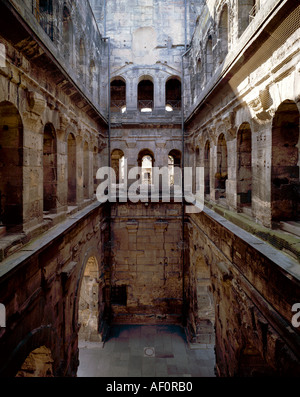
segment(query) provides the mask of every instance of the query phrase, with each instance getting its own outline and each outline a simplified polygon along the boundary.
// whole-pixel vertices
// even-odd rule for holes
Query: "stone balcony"
[[[112,124],[149,124],[147,123],[156,124],[180,124],[182,119],[182,114],[180,109],[169,111],[165,109],[154,109],[150,111],[144,112],[138,109],[139,108],[122,111],[121,109],[111,108],[111,117],[110,119]]]

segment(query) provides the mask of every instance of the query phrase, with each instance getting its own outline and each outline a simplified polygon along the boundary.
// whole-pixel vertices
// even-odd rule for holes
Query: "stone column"
[[[165,115],[165,104],[166,100],[165,93],[165,81],[162,74],[158,72],[158,74],[154,81],[154,105],[153,114],[157,115],[157,116],[161,115]]]
[[[23,173],[23,221],[24,229],[32,227],[42,222],[43,218],[43,134],[44,132],[41,117],[46,108],[46,100],[39,94],[35,92],[29,92],[27,97],[28,103],[28,111],[23,114],[24,131],[23,148],[24,152]]]

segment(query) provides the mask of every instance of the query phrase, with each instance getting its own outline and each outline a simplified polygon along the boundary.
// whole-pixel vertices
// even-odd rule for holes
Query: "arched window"
[[[209,35],[206,47],[206,81],[209,81],[211,78],[213,74],[214,67],[213,58],[213,52],[212,47],[213,49],[212,42],[212,37],[210,36]]]
[[[97,146],[95,146],[93,152],[93,165],[94,189],[94,193],[96,193],[96,190],[98,185],[98,181],[96,177],[97,171],[99,167],[99,163],[98,150]]]
[[[179,110],[181,107],[181,83],[179,79],[175,78],[169,78],[171,79],[167,80],[165,89],[166,91],[166,110],[168,111]]]
[[[255,5],[256,1],[254,0],[239,0],[238,3],[238,34],[240,37],[251,21],[251,16],[253,12]]]
[[[226,196],[226,180],[228,179],[227,150],[227,146],[224,134],[220,134],[217,145],[217,171],[215,175],[215,180],[216,198],[225,198]]]
[[[96,92],[97,83],[96,82],[96,77],[97,75],[96,70],[96,66],[94,61],[93,58],[90,62],[89,69],[89,89],[92,95]]]
[[[53,42],[54,38],[54,33],[53,12],[53,0],[36,0],[36,6],[35,15],[39,23],[44,30],[48,35]]]
[[[201,168],[201,162],[200,149],[198,145],[195,150],[194,166],[193,175],[193,193],[195,194],[197,190],[198,188],[199,190],[199,180],[197,180],[199,173],[197,175],[197,170],[200,166]]]
[[[222,63],[226,56],[228,52],[228,45],[229,29],[228,8],[227,3],[223,8],[221,13],[219,25],[219,34],[220,54],[220,63]]]
[[[126,83],[124,79],[120,77],[116,77],[111,83],[110,87],[111,91],[111,110],[114,112],[120,112],[125,113],[126,111]]]
[[[23,127],[20,115],[16,107],[9,102],[5,101],[0,103],[0,157],[1,161],[0,174],[0,219],[2,224],[8,229],[14,226],[22,224],[23,220]]]
[[[81,38],[79,44],[79,78],[83,84],[85,84],[86,72],[85,73],[86,67],[86,53],[85,46],[83,38]]]
[[[142,159],[142,184],[151,184],[152,182],[152,157],[149,155],[145,155]]]
[[[195,78],[196,84],[196,90],[200,88],[202,84],[203,80],[204,73],[203,68],[203,63],[200,57],[197,59],[196,68],[196,74]]]
[[[174,149],[169,152],[168,158],[169,178],[169,182],[171,186],[174,185],[181,185],[181,175],[179,171],[181,167],[181,152],[175,149]]]
[[[83,175],[83,187],[84,199],[88,199],[90,196],[90,157],[89,146],[87,141],[84,142],[83,153],[84,160]]]
[[[210,193],[210,142],[208,139],[205,144],[204,153],[204,193],[205,195],[209,195]]]
[[[76,160],[77,156],[76,155],[76,141],[75,137],[71,132],[68,136],[67,144],[68,152],[68,195],[67,200],[69,205],[74,205],[76,204],[77,196],[77,181],[76,166],[77,168]]]
[[[273,119],[272,134],[272,157],[271,180],[271,198],[272,220],[275,221],[300,220],[299,211],[300,207],[299,160],[299,112],[296,103],[288,99],[282,103],[277,110]]]
[[[63,18],[62,29],[63,33],[62,35],[63,51],[63,55],[65,59],[73,64],[72,60],[73,48],[73,25],[70,12],[68,8],[64,5],[63,12]]]
[[[51,123],[46,124],[44,129],[43,150],[43,210],[47,212],[55,209],[57,205],[57,159],[56,142],[56,138],[55,129]]]
[[[154,104],[154,87],[153,83],[152,78],[148,77],[143,77],[140,81],[138,85],[138,109],[142,112],[152,112]]]
[[[124,163],[125,158],[124,155],[123,151],[118,149],[116,149],[112,151],[111,156],[111,165],[115,173],[116,177],[116,182],[117,184],[124,183],[125,174]]]
[[[154,157],[153,153],[149,150],[148,149],[144,149],[139,153],[138,160],[138,165],[141,169],[141,176],[142,184],[146,185],[151,184],[152,184],[152,169],[154,165]]]
[[[243,123],[240,127],[238,131],[237,138],[237,185],[238,205],[240,209],[246,206],[251,206],[252,186],[252,161],[251,156],[252,152],[251,145],[251,131],[249,123]]]

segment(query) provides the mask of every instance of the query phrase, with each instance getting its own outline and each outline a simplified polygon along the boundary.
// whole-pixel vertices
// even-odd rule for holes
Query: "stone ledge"
[[[266,227],[256,223],[254,219],[247,215],[243,213],[237,213],[213,203],[209,202],[205,202],[206,207],[212,210],[223,217],[246,231],[268,243],[274,247],[278,249],[283,253],[290,256],[294,259],[300,261],[300,238],[295,235],[288,232],[287,231],[270,229]]]
[[[79,221],[87,216],[91,212],[102,206],[99,202],[93,202],[93,203],[77,212],[75,215],[67,217],[65,220],[45,231],[37,237],[30,239],[30,236],[25,233],[14,234],[3,237],[0,242],[0,262],[0,278],[7,274],[20,264],[39,251],[43,249],[54,240],[71,228]],[[2,256],[7,252],[11,255]]]

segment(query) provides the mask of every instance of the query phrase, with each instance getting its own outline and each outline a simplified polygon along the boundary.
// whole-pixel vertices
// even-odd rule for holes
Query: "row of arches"
[[[237,193],[240,207],[247,206],[251,206],[252,181],[251,162],[252,145],[251,144],[251,129],[249,123],[243,123],[238,131],[237,138]],[[216,198],[226,198],[226,182],[228,178],[228,151],[225,136],[222,132],[218,138],[216,156],[216,171],[214,175],[214,187],[216,194]],[[204,149],[204,159],[203,163],[204,169],[204,177],[205,195],[210,195],[211,187],[211,153],[211,145],[210,140],[207,140]],[[201,166],[199,146],[196,149],[196,166]]]
[[[44,174],[43,183],[44,188],[43,201],[43,211],[50,211],[56,208],[57,193],[56,189],[57,185],[57,141],[54,127],[50,124],[46,124],[44,132],[43,157],[43,170]],[[71,206],[77,204],[78,200],[78,192],[77,188],[78,182],[78,165],[79,161],[78,150],[78,143],[75,135],[71,131],[67,137],[67,145],[66,154],[67,158],[66,162],[67,178],[67,204]],[[93,185],[93,176],[97,162],[97,155],[98,151],[96,146],[91,152],[89,142],[85,139],[82,145],[82,158],[81,162],[82,170],[82,178],[83,182],[82,187],[84,200],[91,198],[95,188]],[[47,132],[51,130],[51,135]]]
[[[139,80],[136,90],[136,99],[137,97],[136,107],[142,112],[152,112],[155,106],[155,91],[153,78],[150,76],[142,76]],[[115,112],[121,111],[123,114],[126,110],[127,95],[126,88],[126,80],[122,77],[118,76],[113,79],[110,86],[111,94],[111,110]],[[179,110],[181,107],[181,80],[177,77],[170,77],[165,84],[165,110],[168,111]]]
[[[8,229],[12,228],[23,223],[24,193],[24,183],[27,173],[24,176],[24,168],[26,160],[24,155],[28,156],[28,151],[24,147],[23,139],[24,139],[22,119],[16,107],[11,103],[7,101],[0,102],[0,218],[1,222]],[[52,123],[46,123],[44,127],[42,145],[43,211],[53,211],[57,208],[58,202],[58,154],[57,150],[58,146],[56,131]],[[78,154],[77,150],[78,144],[74,135],[71,131],[67,137],[66,153],[67,193],[67,203],[73,206],[77,201],[77,170]],[[94,191],[92,176],[95,170],[91,169],[93,163],[97,164],[96,158],[98,151],[95,146],[92,150],[86,138],[82,143],[83,151],[83,158],[82,162],[83,174],[83,199],[89,199]]]
[[[259,5],[257,0],[238,0],[236,4],[237,12],[232,13],[232,7],[229,2],[225,3],[222,8],[216,19],[216,27],[214,22],[204,38],[200,40],[200,46],[193,46],[198,49],[194,65],[194,75],[191,79],[192,89],[192,93],[196,91],[197,87],[200,87],[209,82],[213,75],[216,68],[221,64],[222,64],[228,53],[230,40],[234,33],[233,28],[234,25],[238,27],[237,34],[239,38],[246,29],[258,11]],[[236,15],[237,21],[234,19],[231,23],[230,14]],[[202,47],[201,42],[204,43]]]
[[[272,125],[272,138],[270,176],[270,193],[271,213],[272,221],[276,222],[283,221],[292,221],[299,220],[300,185],[299,180],[299,111],[295,102],[288,100],[282,103],[278,108],[275,114]],[[253,135],[250,124],[247,121],[241,124],[237,133],[236,148],[236,182],[237,206],[240,210],[246,207],[251,207],[252,203],[253,189],[253,170],[254,166],[252,152],[253,154]],[[203,161],[201,162],[199,146],[196,148],[195,157],[196,166],[203,164],[204,168],[205,188],[205,193],[210,199],[212,188],[215,192],[215,199],[226,199],[228,174],[228,151],[225,136],[222,132],[218,137],[216,151],[216,169],[214,175],[211,175],[213,158],[211,147],[211,141],[207,139],[204,146],[203,155]],[[256,170],[256,172],[263,172],[263,170]]]
[[[149,149],[144,149],[139,152],[137,159],[137,165],[141,170],[141,180],[143,185],[148,185],[153,183],[153,175],[152,170],[155,164],[155,157],[153,152]],[[125,172],[124,162],[125,158],[123,150],[118,149],[114,149],[111,153],[111,165],[115,173],[116,177],[116,183],[119,184],[124,182],[124,178],[126,177]],[[169,182],[170,186],[174,186],[176,183],[175,175],[176,175],[175,171],[176,167],[181,167],[181,152],[176,149],[172,149],[168,154],[168,163],[164,166],[168,166],[169,176]]]
[[[77,72],[79,81],[88,87],[90,93],[93,94],[97,89],[98,84],[97,83],[97,61],[93,55],[92,55],[94,51],[88,47],[84,32],[78,35],[75,35],[75,24],[77,25],[76,29],[78,30],[78,21],[73,20],[78,18],[73,15],[72,5],[69,7],[66,2],[61,6],[59,2],[55,2],[52,0],[33,0],[32,5],[33,13],[41,26],[50,38],[54,42],[62,47],[61,52],[65,60],[67,65],[71,65]],[[75,57],[77,54],[77,60]]]

